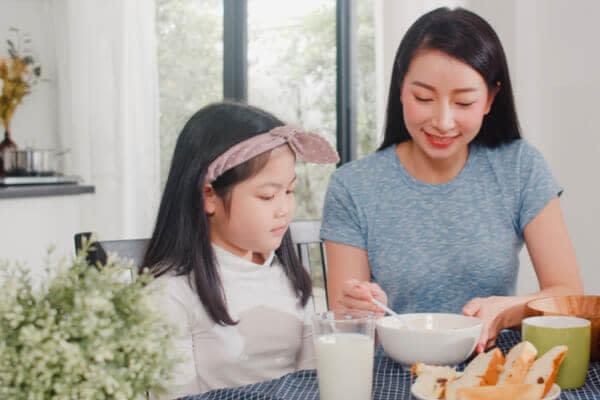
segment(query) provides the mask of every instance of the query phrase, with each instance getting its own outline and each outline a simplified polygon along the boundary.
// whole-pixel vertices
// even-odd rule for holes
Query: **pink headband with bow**
[[[281,145],[287,143],[294,153],[305,161],[319,164],[332,163],[336,163],[340,160],[336,151],[327,140],[314,133],[301,131],[300,129],[292,126],[285,125],[277,127],[265,133],[254,136],[235,145],[219,156],[209,165],[205,180],[206,183],[212,183],[221,175],[228,170],[258,155]]]

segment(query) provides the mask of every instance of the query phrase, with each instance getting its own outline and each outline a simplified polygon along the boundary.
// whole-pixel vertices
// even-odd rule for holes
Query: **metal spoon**
[[[372,297],[371,298],[371,302],[372,302],[383,310],[390,314],[394,316],[399,316],[399,314],[394,311],[379,301]]]

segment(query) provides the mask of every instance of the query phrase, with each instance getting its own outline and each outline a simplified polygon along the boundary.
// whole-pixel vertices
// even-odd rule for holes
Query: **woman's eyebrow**
[[[432,86],[422,82],[418,81],[412,81],[411,84],[417,86],[421,87],[434,92],[438,91]],[[462,88],[454,89],[451,91],[454,93],[473,92],[478,91],[478,88],[467,87],[466,88]]]

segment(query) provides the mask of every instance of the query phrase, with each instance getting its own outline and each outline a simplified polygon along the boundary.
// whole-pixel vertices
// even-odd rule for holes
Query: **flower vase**
[[[17,150],[17,145],[12,141],[10,133],[7,129],[5,132],[4,139],[0,144],[0,177],[4,176],[4,172],[3,159],[4,151],[9,150]]]

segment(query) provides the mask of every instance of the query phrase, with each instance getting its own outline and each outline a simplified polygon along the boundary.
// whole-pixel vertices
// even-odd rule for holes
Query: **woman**
[[[499,330],[520,324],[527,301],[538,297],[582,293],[583,289],[575,256],[560,209],[558,197],[562,192],[539,152],[521,138],[505,54],[497,35],[486,21],[468,10],[440,8],[422,16],[408,30],[397,51],[390,88],[384,142],[375,154],[343,166],[333,174],[326,197],[321,235],[325,241],[328,265],[328,293],[330,306],[381,311],[369,301],[373,296],[398,312],[462,312],[482,319],[485,325],[476,350],[481,351],[494,345]],[[519,263],[518,256],[523,244],[527,245],[541,290],[531,295],[515,296]]]

